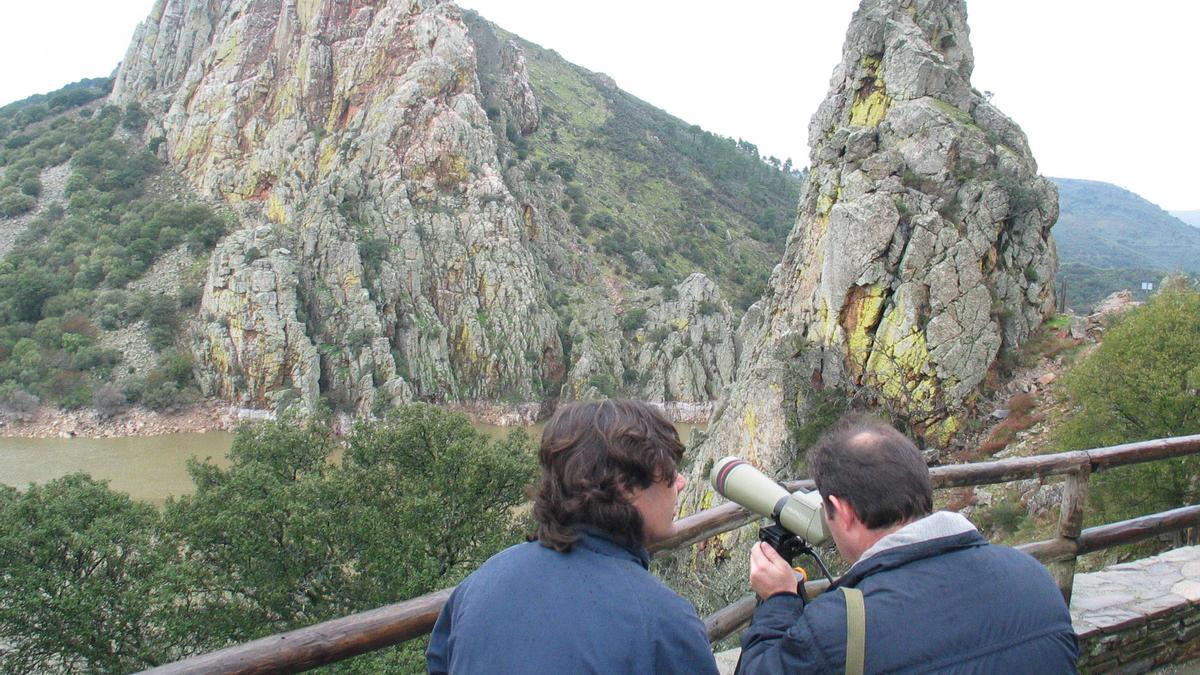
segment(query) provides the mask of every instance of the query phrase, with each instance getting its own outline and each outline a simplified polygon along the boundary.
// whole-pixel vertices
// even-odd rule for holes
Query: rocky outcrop
[[[454,4],[432,0],[379,4],[309,0],[281,2],[238,1],[219,13],[206,4],[160,0],[150,18],[139,28],[113,89],[116,100],[141,102],[154,116],[171,162],[199,189],[234,205],[248,231],[227,238],[212,259],[199,321],[191,333],[206,392],[254,405],[277,403],[291,389],[308,406],[325,390],[341,404],[365,412],[378,397],[528,401],[541,399],[561,370],[562,350],[536,263],[529,251],[522,212],[499,175],[496,146],[480,96],[472,45]],[[528,111],[521,126],[536,126],[536,102],[519,75],[512,77],[511,97]],[[262,257],[246,259],[251,247]]]
[[[300,305],[297,293],[297,261],[290,250],[279,246],[271,227],[265,225],[255,229],[237,232],[224,240],[212,256],[203,298],[201,319],[192,326],[193,351],[197,356],[198,382],[205,393],[236,401],[245,406],[274,408],[294,399],[314,408],[319,394],[320,363],[316,347],[308,338],[304,324],[298,319]]]
[[[713,282],[699,273],[692,275],[666,293],[653,290],[645,300],[658,301],[645,310],[645,323],[633,333],[627,360],[637,382],[638,398],[655,402],[706,402],[718,399],[732,377],[736,356],[733,334],[732,310]]]
[[[809,126],[812,169],[783,262],[773,273],[767,296],[746,314],[738,333],[745,349],[735,381],[700,450],[699,473],[710,458],[735,452],[775,472],[791,465],[800,449],[789,442],[789,423],[803,428],[828,396],[868,403],[906,420],[914,431],[936,446],[950,442],[973,403],[976,391],[1002,351],[1017,348],[1053,308],[1053,279],[1058,265],[1049,232],[1058,214],[1055,186],[1039,175],[1022,131],[970,86],[973,59],[969,43],[965,3],[960,0],[864,0],[849,26],[841,64],[834,71],[828,94]],[[707,488],[698,474],[691,482],[694,508]]]
[[[419,399],[452,404],[494,418],[526,417],[565,399],[624,395],[665,402],[694,420],[731,381],[736,355],[729,297],[744,305],[782,252],[781,219],[795,204],[796,177],[762,161],[752,145],[708,134],[619,90],[610,78],[584,70],[443,0],[236,0],[222,4],[161,0],[138,30],[114,84],[114,103],[139,103],[151,118],[139,140],[150,143],[201,195],[226,204],[237,219],[210,259],[202,304],[188,332],[204,393],[255,408],[314,407],[323,396],[335,409],[365,415],[391,402]]]
[[[572,310],[567,325],[572,364],[564,382],[564,398],[587,399],[619,394],[657,403],[676,403],[685,405],[664,408],[680,419],[706,419],[711,402],[718,399],[732,376],[737,356],[733,335],[733,312],[715,284],[704,275],[697,272],[673,287],[626,292],[614,286],[606,297],[596,298],[581,290],[567,301]]]

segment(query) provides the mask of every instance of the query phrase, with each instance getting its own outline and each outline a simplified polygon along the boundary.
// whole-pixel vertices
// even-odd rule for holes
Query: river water
[[[111,488],[137,499],[161,506],[169,495],[181,496],[192,492],[195,487],[185,469],[189,458],[210,459],[220,466],[228,466],[227,454],[232,444],[234,434],[225,432],[181,433],[154,436],[110,438],[24,438],[0,437],[0,483],[23,489],[34,483],[43,483],[73,472],[82,471],[97,479],[108,480]],[[477,424],[477,429],[493,438],[503,438],[514,428]],[[687,442],[695,425],[675,424],[681,439]],[[541,434],[542,424],[525,428],[535,439]]]

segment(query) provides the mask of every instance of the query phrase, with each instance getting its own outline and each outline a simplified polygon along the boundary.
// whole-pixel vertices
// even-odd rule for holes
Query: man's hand
[[[751,549],[750,564],[750,583],[756,594],[762,599],[766,599],[779,592],[795,593],[797,589],[797,580],[795,572],[781,556],[768,544],[764,542],[759,542]]]

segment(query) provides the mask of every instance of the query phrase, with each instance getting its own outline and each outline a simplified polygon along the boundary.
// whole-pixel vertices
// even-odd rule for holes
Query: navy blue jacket
[[[856,563],[834,586],[806,606],[797,594],[778,594],[766,600],[755,612],[750,628],[743,634],[740,673],[823,673],[844,671],[847,639],[845,598],[838,586],[856,587],[863,592],[866,617],[865,672],[1074,673],[1079,650],[1067,607],[1046,569],[1030,556],[1010,548],[992,545],[973,530],[885,550]]]
[[[714,674],[718,673],[704,627],[692,605],[657,580],[648,570],[649,557],[644,548],[628,550],[595,531],[587,531],[568,553],[560,553],[534,542],[514,546],[492,557],[455,589],[436,622],[426,656],[429,673],[667,673]]]

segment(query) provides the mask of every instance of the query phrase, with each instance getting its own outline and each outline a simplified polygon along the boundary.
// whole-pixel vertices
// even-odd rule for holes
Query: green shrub
[[[1077,409],[1056,432],[1055,439],[1063,450],[1085,449],[1143,440],[1200,433],[1200,291],[1171,289],[1162,291],[1142,307],[1130,311],[1106,332],[1103,341],[1088,358],[1064,377],[1064,384]],[[1195,477],[1200,474],[1200,457],[1192,456],[1119,468],[1095,475],[1092,497],[1104,522],[1196,503],[1200,495]]]
[[[190,352],[182,350],[171,350],[162,353],[159,358],[158,365],[156,369],[166,381],[173,383],[182,389],[193,383],[193,373],[194,359]]]
[[[24,214],[32,210],[36,204],[36,200],[32,197],[23,193],[16,188],[10,187],[0,191],[0,216],[7,217],[12,217]]]
[[[143,405],[152,410],[160,411],[185,402],[186,400],[178,386],[172,382],[163,382],[159,384],[147,387],[141,394],[140,401]]]
[[[136,133],[140,133],[144,128],[149,118],[139,103],[135,102],[131,102],[126,105],[121,125],[126,130]]]
[[[125,395],[119,388],[109,384],[103,384],[94,390],[92,396],[92,405],[102,418],[109,418],[123,410],[127,402]]]
[[[636,330],[644,325],[647,317],[647,308],[635,308],[627,310],[622,316],[620,320],[620,324],[623,331],[628,332]]]
[[[567,160],[559,158],[551,161],[548,165],[549,169],[560,176],[564,182],[569,182],[573,181],[576,175],[574,164]]]
[[[616,395],[618,390],[618,384],[616,378],[609,372],[595,373],[589,378],[588,384],[593,387],[604,397],[610,398]]]

